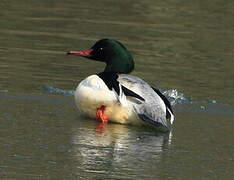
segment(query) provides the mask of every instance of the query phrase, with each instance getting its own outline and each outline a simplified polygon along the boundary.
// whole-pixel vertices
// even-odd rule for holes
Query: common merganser
[[[128,50],[118,41],[109,39],[101,39],[94,44],[91,48],[83,51],[70,51],[66,54],[77,55],[93,60],[104,62],[106,63],[104,71],[97,74],[88,76],[87,78],[80,82],[75,92],[75,101],[78,108],[82,114],[92,118],[97,118],[104,123],[109,121],[124,124],[150,124],[164,129],[168,131],[170,128],[174,120],[174,114],[170,103],[166,97],[157,89],[152,87],[140,78],[129,74],[134,70],[134,61],[132,56]]]

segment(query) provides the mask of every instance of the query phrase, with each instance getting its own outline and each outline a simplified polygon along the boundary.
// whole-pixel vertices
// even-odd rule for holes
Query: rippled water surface
[[[0,179],[145,179],[157,179],[161,180],[178,179],[225,180],[234,178],[233,125],[234,127],[234,29],[233,12],[234,4],[232,0],[178,1],[163,1],[155,0],[135,1],[131,0],[123,1],[92,0],[80,1],[71,0],[65,1],[59,0],[55,1],[1,0],[0,5],[0,127]],[[177,117],[171,133],[167,134],[159,134],[152,129],[114,124],[109,124],[103,128],[97,121],[80,117],[74,103],[73,92],[79,82],[90,74],[102,71],[103,64],[76,57],[66,56],[64,52],[68,50],[77,50],[89,48],[96,40],[107,37],[121,41],[132,53],[135,59],[136,67],[133,73],[161,90],[171,101]]]

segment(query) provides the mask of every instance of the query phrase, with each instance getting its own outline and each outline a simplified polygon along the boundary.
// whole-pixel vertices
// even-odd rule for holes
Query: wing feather
[[[170,121],[167,120],[166,116],[167,110],[167,106],[164,101],[162,97],[149,86],[146,82],[139,78],[131,75],[121,74],[118,79],[122,86],[126,87],[126,88],[135,93],[144,99],[146,101],[142,101],[142,103],[138,103],[132,102],[132,104],[134,108],[134,110],[140,119],[148,123],[153,125],[165,127],[165,128],[170,129],[170,125],[171,125]],[[167,99],[168,103],[170,102]]]

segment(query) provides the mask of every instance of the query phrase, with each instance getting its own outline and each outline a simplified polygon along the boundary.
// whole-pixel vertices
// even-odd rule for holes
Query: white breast
[[[75,101],[77,106],[81,113],[89,117],[96,118],[96,110],[103,105],[107,107],[106,108],[105,113],[110,121],[112,121],[120,123],[132,123],[130,122],[137,118],[136,117],[131,104],[128,105],[130,106],[125,106],[123,107],[120,103],[117,94],[114,92],[109,90],[103,80],[96,75],[91,75],[82,81],[78,86],[75,92]]]
[[[104,105],[113,104],[116,100],[115,94],[111,91],[110,91],[101,78],[100,78],[96,75],[91,75],[82,81],[78,86],[75,92],[75,101],[77,106],[82,113],[86,114],[91,117],[96,117],[96,109],[102,105]]]

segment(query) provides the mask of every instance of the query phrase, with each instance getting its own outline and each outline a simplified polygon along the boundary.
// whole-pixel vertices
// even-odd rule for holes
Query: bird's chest
[[[91,75],[82,81],[78,86],[75,92],[75,101],[77,106],[81,112],[86,114],[92,117],[95,117],[96,115],[95,113],[97,109],[98,108],[103,105],[105,106],[109,106],[114,103],[117,102],[117,99],[114,93],[115,92],[110,91],[101,78],[100,78],[96,75]]]
[[[78,86],[75,92],[75,101],[77,106],[81,113],[87,116],[92,118],[96,118],[97,117],[96,113],[98,108],[104,106],[105,108],[104,114],[110,121],[124,124],[129,123],[136,120],[137,119],[133,111],[131,104],[129,104],[126,106],[122,106],[117,98],[116,94],[112,91],[110,91],[101,78],[100,78],[96,75],[92,75],[82,81]]]

